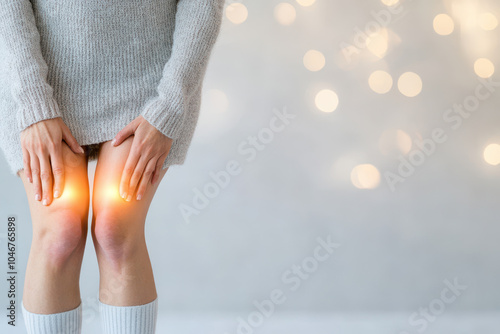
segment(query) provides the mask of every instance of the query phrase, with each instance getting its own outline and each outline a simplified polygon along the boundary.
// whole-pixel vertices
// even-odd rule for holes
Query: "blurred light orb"
[[[305,55],[303,60],[304,64],[305,67],[309,70],[315,72],[321,70],[325,65],[326,61],[324,55],[320,52],[316,50],[309,50]]]
[[[248,11],[246,6],[240,3],[234,3],[229,5],[226,9],[226,16],[229,20],[231,22],[235,24],[240,24],[246,21],[248,16]]]
[[[382,133],[378,143],[381,153],[386,156],[394,156],[400,154],[405,155],[409,153],[412,147],[412,140],[410,136],[405,132],[401,130],[387,130]]]
[[[387,52],[388,48],[388,30],[382,27],[378,32],[370,34],[366,40],[366,46],[369,51],[374,55],[379,58],[383,58]]]
[[[494,64],[488,59],[484,58],[477,59],[474,65],[474,70],[477,75],[482,78],[488,78],[492,76],[494,74],[495,68]]]
[[[493,13],[486,12],[486,13],[481,14],[479,20],[479,24],[482,29],[487,31],[494,30],[498,25],[498,21],[495,15],[491,14]]]
[[[404,95],[408,97],[414,97],[420,94],[423,86],[422,81],[419,75],[413,72],[406,72],[401,75],[398,81],[398,88],[400,92]]]
[[[218,89],[210,89],[204,94],[203,99],[203,103],[207,105],[208,105],[208,109],[211,110],[219,112],[223,112],[227,111],[229,104],[227,96],[224,92]]]
[[[377,187],[380,183],[380,173],[376,167],[370,164],[362,164],[355,166],[351,172],[351,181],[356,188],[361,189],[373,189]]]
[[[484,150],[483,157],[484,155],[484,159],[488,164],[496,166],[496,165],[500,164],[500,146],[499,144],[493,143],[494,144],[489,144]]]
[[[399,3],[399,0],[381,0],[382,3],[387,6],[391,6],[395,5]]]
[[[275,7],[274,14],[275,18],[278,22],[279,23],[283,25],[290,25],[295,21],[296,17],[296,11],[294,7],[290,4],[288,3],[280,3]]]
[[[339,102],[338,95],[333,91],[328,89],[324,89],[317,93],[315,100],[316,107],[320,110],[327,113],[335,111],[337,109]]]
[[[390,91],[393,85],[393,80],[392,76],[388,73],[384,71],[380,70],[379,70],[372,73],[369,78],[368,81],[370,88],[375,92],[379,94],[384,94]]]
[[[434,18],[433,25],[435,32],[440,35],[450,35],[454,30],[454,24],[453,20],[449,15],[445,14],[439,14]]]
[[[296,0],[298,4],[300,4],[302,6],[307,7],[312,5],[317,1],[315,0]]]

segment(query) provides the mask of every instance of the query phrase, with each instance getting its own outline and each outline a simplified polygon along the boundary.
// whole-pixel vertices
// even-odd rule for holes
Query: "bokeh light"
[[[325,65],[326,60],[325,59],[324,55],[320,52],[316,50],[309,50],[305,55],[303,61],[304,62],[304,66],[309,70],[314,72],[317,71],[321,70]]]
[[[401,75],[398,81],[398,88],[401,93],[402,94],[408,97],[414,97],[420,94],[423,86],[422,81],[419,75],[413,72],[406,72]]]
[[[248,11],[246,6],[240,3],[234,3],[227,6],[226,11],[226,17],[227,17],[229,21],[235,24],[240,24],[246,21],[246,20],[248,16]]]
[[[380,183],[380,173],[376,167],[370,164],[362,164],[355,166],[351,173],[351,181],[356,188],[363,189],[373,189],[377,187]]]
[[[320,110],[324,112],[332,112],[336,110],[338,106],[339,102],[338,95],[333,91],[328,89],[324,89],[317,93],[315,100],[316,107]]]
[[[382,154],[386,156],[396,156],[401,154],[405,155],[409,153],[412,147],[412,139],[405,131],[399,130],[387,130],[383,132],[379,139],[379,148]]]
[[[380,70],[379,70],[372,73],[369,78],[368,81],[370,88],[375,92],[379,94],[384,94],[390,91],[393,85],[393,81],[392,76],[388,73],[384,71]]]
[[[290,25],[295,21],[296,15],[296,11],[294,7],[290,4],[288,3],[279,3],[275,8],[274,12],[274,16],[275,18],[278,22],[279,23],[283,25]]]
[[[296,0],[298,4],[300,4],[302,6],[307,7],[312,5],[317,1],[315,0]]]
[[[384,5],[391,6],[395,5],[399,3],[399,0],[381,0],[381,1]]]
[[[495,15],[491,14],[493,13],[486,12],[486,13],[481,14],[479,18],[479,24],[482,29],[487,31],[494,30],[498,25],[498,21]]]
[[[440,35],[450,35],[454,30],[454,24],[453,20],[449,15],[445,14],[439,14],[434,18],[433,25],[435,32]]]
[[[478,58],[474,64],[474,70],[477,75],[482,78],[488,78],[492,76],[494,74],[495,68],[494,64],[488,59],[484,58],[480,58],[479,60]]]
[[[369,51],[374,55],[379,58],[383,58],[387,52],[388,48],[388,29],[382,28],[375,33],[370,34],[366,40],[366,46]]]
[[[500,145],[495,143],[491,143],[493,144],[489,144],[484,150],[484,154],[483,152],[484,159],[488,164],[492,165],[496,165],[500,164]]]

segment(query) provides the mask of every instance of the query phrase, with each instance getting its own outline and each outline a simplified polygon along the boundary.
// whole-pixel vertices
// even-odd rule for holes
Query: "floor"
[[[259,323],[262,318],[257,318],[245,327],[242,322],[238,322],[239,314],[213,315],[159,315],[156,333],[194,334],[331,334],[335,333],[344,334],[412,334],[416,333],[437,334],[498,334],[500,327],[500,312],[495,314],[457,314],[453,315],[445,314],[439,316],[432,322],[428,321],[424,324],[423,318],[418,319],[417,326],[411,326],[408,321],[408,314],[350,314],[342,315],[338,314],[318,315],[290,314],[275,314]],[[98,321],[84,323],[83,334],[99,333]],[[240,324],[240,328],[236,327]]]
[[[275,314],[265,319],[257,317],[249,320],[246,315],[244,323],[241,314],[159,314],[157,326],[157,333],[188,334],[334,334],[421,334],[498,334],[500,327],[500,312],[476,314],[466,313],[440,315],[429,321],[419,318],[413,327],[408,320],[409,313],[368,314]],[[82,334],[94,334],[101,333],[100,322],[97,314],[84,314]],[[0,328],[0,333],[26,333],[21,317],[16,327],[6,326],[4,322]]]

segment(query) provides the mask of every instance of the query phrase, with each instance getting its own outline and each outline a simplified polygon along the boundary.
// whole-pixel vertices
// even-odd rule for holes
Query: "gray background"
[[[250,13],[247,21],[240,25],[231,24],[226,18],[206,76],[200,121],[185,165],[171,168],[162,182],[149,212],[146,231],[159,297],[161,314],[235,312],[225,330],[235,329],[237,316],[246,316],[254,310],[253,301],[267,299],[274,288],[286,291],[286,302],[278,306],[279,313],[293,312],[324,315],[348,312],[399,312],[403,325],[410,315],[440,297],[446,279],[456,279],[468,289],[446,311],[492,314],[500,309],[499,218],[499,185],[500,167],[486,164],[482,156],[484,146],[500,140],[499,92],[493,93],[456,131],[443,121],[443,112],[473,93],[479,82],[473,68],[474,60],[483,56],[490,59],[499,67],[498,29],[482,33],[489,43],[486,49],[477,48],[457,20],[454,32],[449,36],[438,36],[432,28],[433,17],[440,13],[452,14],[452,3],[468,3],[464,1],[403,1],[404,12],[394,16],[388,28],[401,39],[390,43],[387,55],[378,61],[368,57],[365,49],[350,70],[342,69],[337,62],[341,42],[352,43],[356,27],[362,28],[373,19],[371,12],[387,8],[378,1],[361,0],[351,1],[318,0],[312,7],[301,7],[294,1],[288,1],[297,9],[297,20],[290,26],[281,26],[273,17],[274,6],[280,1],[243,1]],[[412,137],[414,147],[420,136],[426,139],[437,126],[445,130],[448,139],[392,193],[382,175],[386,171],[395,171],[399,163],[396,157],[383,155],[378,146],[379,137],[386,129],[402,129]],[[18,263],[20,267],[18,287],[20,292],[32,234],[27,200],[20,179],[11,175],[2,156],[0,167],[2,187],[0,194],[0,220],[13,213],[19,220]],[[230,160],[240,161],[243,170],[188,224],[178,208],[193,201],[194,189],[202,189],[211,179],[209,173],[223,170]],[[311,256],[319,238],[329,236],[341,246],[292,292],[282,280],[282,273]],[[297,117],[249,162],[237,151],[238,145],[267,127],[275,109],[286,110]],[[99,274],[92,243],[89,237],[82,271],[81,286],[87,319],[94,320]],[[381,183],[375,190],[356,189],[350,181],[351,167],[366,163],[374,164],[382,174]],[[408,71],[418,72],[423,82],[423,91],[417,97],[407,98],[397,91],[396,82],[399,75]],[[374,93],[366,82],[370,73],[380,68],[392,74],[395,84],[385,96]],[[339,96],[339,107],[332,113],[321,113],[314,105],[315,93],[324,88],[333,89]],[[320,72],[309,72],[302,64],[303,55],[310,49],[320,50],[326,56],[326,66]],[[500,5],[492,0],[469,2],[500,17]],[[212,96],[213,88],[222,91],[227,95],[227,108]],[[91,182],[95,163],[90,164]],[[492,78],[500,82],[498,70]],[[0,246],[5,255],[4,238]]]

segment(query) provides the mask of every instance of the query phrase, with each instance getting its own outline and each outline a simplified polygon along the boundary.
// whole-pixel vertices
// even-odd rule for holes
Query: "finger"
[[[143,175],[140,181],[140,183],[137,192],[137,196],[136,198],[139,202],[144,195],[147,189],[149,181],[154,172],[155,168],[155,159],[150,159],[146,167]]]
[[[32,178],[30,162],[30,155],[28,151],[24,147],[22,148],[23,154],[23,166],[25,175],[29,182],[32,183]]]
[[[52,181],[53,181],[51,168],[48,154],[42,154],[39,156],[40,164],[40,176],[42,187],[42,204],[47,206],[51,203],[52,197]]]
[[[62,132],[63,138],[64,140],[72,150],[74,153],[79,154],[83,154],[84,152],[83,148],[79,145],[76,139],[72,134],[68,127],[64,125]]]
[[[157,161],[155,170],[151,182],[153,184],[158,181],[160,173],[162,169],[162,167],[167,155],[167,153],[166,153],[159,157],[159,158]]]
[[[138,153],[134,148],[133,144],[130,151],[124,168],[122,174],[120,184],[120,188],[119,186],[121,197],[126,200],[128,196],[128,188],[130,181],[132,175],[139,160],[140,155]]]
[[[35,200],[40,201],[41,201],[42,187],[41,188],[40,173],[40,165],[38,157],[35,153],[31,153],[30,155],[31,169],[35,198]]]
[[[63,191],[65,173],[64,175],[64,166],[63,162],[62,153],[61,142],[55,145],[55,150],[51,154],[50,158],[53,176],[54,178],[54,198],[60,197]]]
[[[142,177],[146,167],[148,161],[147,160],[144,156],[142,156],[137,164],[133,174],[130,180],[128,194],[127,201],[130,201],[135,192],[137,186]]]
[[[118,133],[115,137],[111,142],[112,146],[116,146],[120,145],[123,141],[129,137],[134,134],[137,128],[137,122],[134,120],[126,126],[121,130]]]

